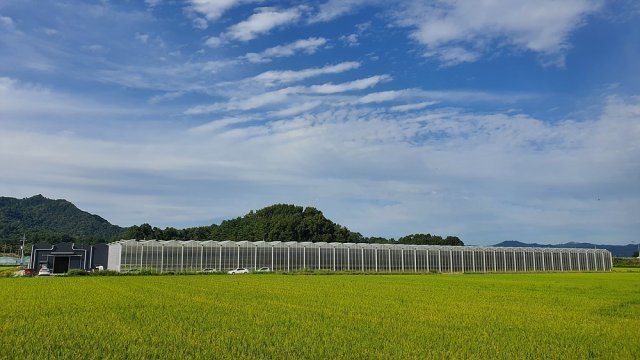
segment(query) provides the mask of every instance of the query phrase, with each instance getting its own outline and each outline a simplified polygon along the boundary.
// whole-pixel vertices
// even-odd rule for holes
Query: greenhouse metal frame
[[[566,271],[589,272],[612,271],[612,254],[605,249],[579,249],[446,246],[390,244],[303,242],[226,241],[122,240],[109,244],[109,255],[108,268],[117,271],[148,270],[160,272],[196,272],[206,270],[225,271],[236,268],[258,269],[267,266],[273,271],[284,272],[321,270],[355,272],[438,272],[442,273],[503,272],[561,272]]]

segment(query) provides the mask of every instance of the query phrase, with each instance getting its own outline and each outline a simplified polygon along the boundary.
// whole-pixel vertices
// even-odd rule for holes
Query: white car
[[[271,272],[271,269],[268,267],[261,267],[256,270],[256,272],[266,273],[267,272]]]
[[[249,272],[249,270],[245,268],[238,268],[231,270],[226,273],[230,274],[248,274]]]
[[[38,273],[38,276],[47,276],[51,275],[51,272],[46,265],[42,265],[42,266]]]

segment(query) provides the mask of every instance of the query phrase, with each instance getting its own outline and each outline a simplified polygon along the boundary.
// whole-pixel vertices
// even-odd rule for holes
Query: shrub
[[[68,276],[85,276],[90,274],[86,271],[82,269],[71,269],[73,270],[69,270],[66,274]]]
[[[119,272],[112,270],[104,270],[100,271],[96,271],[91,273],[91,276],[119,276],[123,275]]]

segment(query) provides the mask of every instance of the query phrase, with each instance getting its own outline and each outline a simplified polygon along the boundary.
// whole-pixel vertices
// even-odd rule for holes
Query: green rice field
[[[607,273],[577,273],[454,275],[314,275],[160,276],[0,278],[0,358],[5,359],[390,359],[542,359],[640,359],[640,271]]]

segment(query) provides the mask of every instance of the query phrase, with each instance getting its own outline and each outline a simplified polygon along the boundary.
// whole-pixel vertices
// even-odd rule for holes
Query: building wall
[[[107,269],[116,271],[120,271],[121,270],[120,263],[120,258],[122,249],[122,245],[121,245],[117,243],[111,243],[113,244],[109,244],[108,259]]]
[[[104,270],[108,268],[109,245],[104,244],[97,244],[93,246],[90,253],[91,265],[92,268],[97,268],[98,266],[102,266]]]
[[[90,270],[98,265],[102,265],[106,267],[109,248],[106,244],[86,245],[79,245],[71,243],[60,243],[56,244],[42,243],[38,243],[33,246],[32,253],[30,259],[29,268],[37,271],[45,263],[50,270],[53,270],[54,262],[54,257],[69,257],[69,269],[79,269]]]

